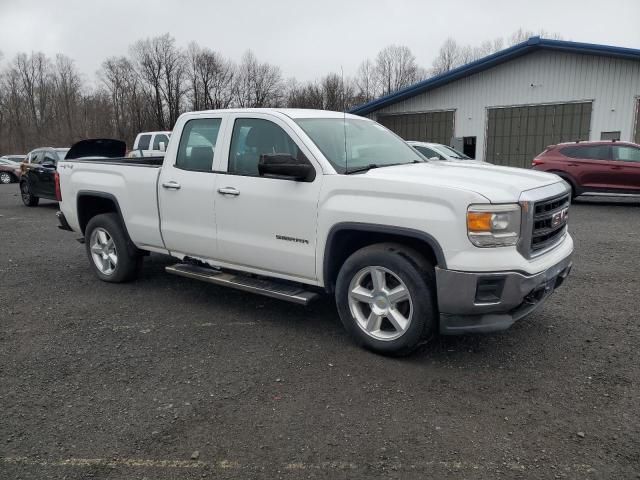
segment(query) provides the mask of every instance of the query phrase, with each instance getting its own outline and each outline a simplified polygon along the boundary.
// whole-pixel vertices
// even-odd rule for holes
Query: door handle
[[[178,190],[182,187],[181,186],[178,182],[174,181],[170,181],[162,183],[162,187],[166,189]]]
[[[611,169],[614,170],[621,170],[624,168],[620,166],[612,166]]]
[[[237,196],[241,193],[238,190],[232,187],[222,187],[218,189],[218,193],[225,195]]]

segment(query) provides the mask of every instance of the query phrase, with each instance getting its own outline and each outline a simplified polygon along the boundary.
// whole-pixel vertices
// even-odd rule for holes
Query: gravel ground
[[[43,202],[37,209],[22,206],[16,185],[0,185],[0,479],[64,479],[317,478],[640,478],[640,361],[640,295],[640,201],[584,200],[572,206],[571,228],[576,244],[575,267],[569,279],[544,307],[503,334],[438,338],[407,359],[390,359],[354,347],[344,333],[330,297],[307,308],[164,274],[170,259],[154,255],[146,260],[141,278],[132,284],[103,284],[92,275],[77,235],[56,229],[55,203]]]

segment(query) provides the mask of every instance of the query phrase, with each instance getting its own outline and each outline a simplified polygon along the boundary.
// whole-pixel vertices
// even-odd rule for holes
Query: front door
[[[40,190],[39,177],[36,170],[42,168],[41,163],[43,159],[44,155],[44,151],[39,150],[31,153],[30,162],[25,165],[25,171],[23,175],[26,177],[27,182],[30,193],[35,196],[41,196]]]
[[[219,154],[217,147],[224,131],[224,120],[221,115],[219,118],[198,118],[187,121],[184,125],[178,147],[172,145],[165,158],[173,158],[174,162],[165,162],[161,170],[158,185],[158,194],[162,236],[165,247],[173,254],[179,256],[183,255],[213,260],[217,254],[216,234],[215,189],[215,175],[213,168],[214,160]]]
[[[640,191],[640,148],[628,145],[614,145],[612,148],[612,165],[611,167],[614,172],[617,188],[631,192],[636,192]]]
[[[33,192],[36,196],[51,199],[55,199],[55,181],[54,176],[58,160],[57,152],[46,150],[44,152],[42,160],[39,165],[35,166],[34,171],[37,178],[37,193]]]
[[[274,116],[266,114],[239,114],[230,124],[229,155],[223,167],[224,172],[216,176],[216,203],[219,257],[222,262],[288,276],[314,280],[316,276],[315,265],[317,206],[322,176],[320,168],[304,145],[288,125]],[[262,154],[289,154],[297,158],[306,158],[317,171],[313,181],[298,181],[258,176],[258,162]]]

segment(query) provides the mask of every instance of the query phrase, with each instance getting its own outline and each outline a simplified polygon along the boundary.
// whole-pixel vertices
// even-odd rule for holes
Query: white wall
[[[559,103],[574,101],[593,100],[590,140],[599,140],[601,131],[621,131],[621,140],[631,141],[633,137],[635,103],[640,94],[640,62],[612,58],[542,50],[528,54],[490,69],[384,108],[374,113],[396,113],[451,109],[455,109],[455,136],[477,136],[476,158],[484,159],[485,148],[486,108],[501,106]]]

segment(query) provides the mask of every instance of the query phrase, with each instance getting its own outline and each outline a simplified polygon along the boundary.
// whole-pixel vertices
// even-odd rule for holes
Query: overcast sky
[[[375,54],[386,45],[397,44],[409,46],[421,66],[429,67],[441,44],[449,35],[461,43],[478,44],[484,40],[508,35],[519,28],[555,32],[570,40],[640,48],[640,0],[528,0],[448,0],[442,1],[404,0],[76,0],[0,0],[0,46],[5,64],[18,52],[42,51],[49,55],[63,53],[73,58],[88,80],[93,81],[95,72],[106,57],[126,54],[134,40],[169,32],[182,47],[193,41],[216,50],[236,60],[249,48],[261,59],[279,65],[285,77],[294,76],[301,80],[309,80],[344,67],[345,75],[353,75],[360,61]]]

